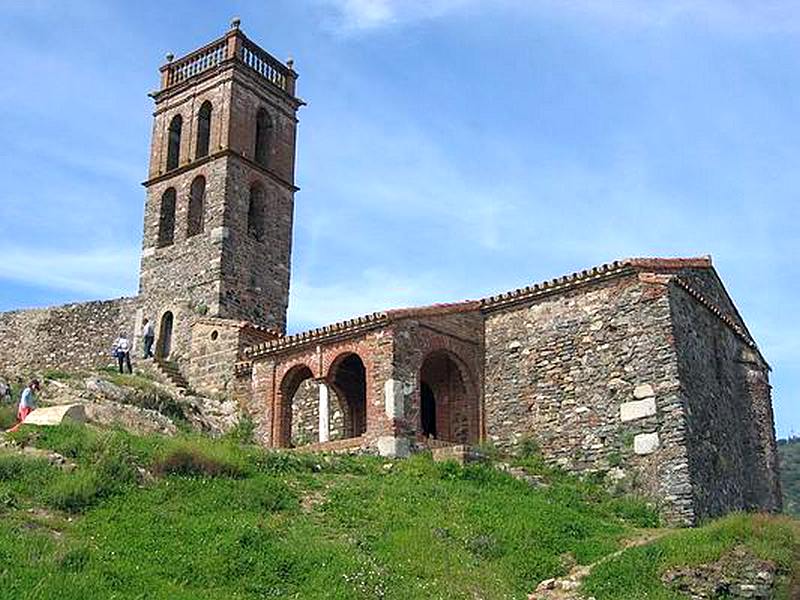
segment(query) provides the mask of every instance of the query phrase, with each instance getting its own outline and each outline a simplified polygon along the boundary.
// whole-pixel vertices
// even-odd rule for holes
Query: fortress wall
[[[767,367],[756,353],[720,319],[682,288],[675,286],[670,294],[675,336],[683,394],[689,415],[686,434],[689,453],[689,464],[697,516],[701,518],[717,516],[735,510],[780,510],[781,502],[777,470],[777,455]]]
[[[668,289],[664,281],[650,281],[630,274],[487,313],[485,340],[485,425],[488,439],[501,447],[509,447],[528,437],[535,439],[547,459],[573,472],[605,471],[624,486],[664,501],[663,516],[672,523],[691,524],[694,518],[684,436],[685,417],[679,385],[677,360],[672,342]]]
[[[0,313],[0,373],[22,376],[29,376],[45,370],[72,370],[96,368],[115,363],[111,353],[112,344],[120,332],[124,331],[133,339],[137,305],[137,298],[120,298],[120,299],[71,304],[50,308],[22,310]],[[134,359],[141,351],[137,346]]]

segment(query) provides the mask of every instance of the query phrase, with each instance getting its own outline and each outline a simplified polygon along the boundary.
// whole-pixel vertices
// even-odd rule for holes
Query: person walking
[[[18,422],[13,428],[8,431],[12,432],[17,431],[31,412],[36,409],[36,394],[40,389],[40,384],[37,379],[33,379],[26,388],[22,392],[19,404],[17,416]]]
[[[154,343],[154,327],[148,318],[144,318],[142,328],[142,334],[144,342],[144,359],[152,358],[153,356],[152,348]]]
[[[121,333],[114,343],[113,350],[114,348],[114,354],[117,359],[120,374],[124,373],[123,366],[126,366],[129,374],[132,374],[132,368],[130,356],[130,343],[125,333]]]

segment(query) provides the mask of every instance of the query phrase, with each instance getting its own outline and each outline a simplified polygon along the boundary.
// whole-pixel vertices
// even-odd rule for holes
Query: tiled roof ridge
[[[309,342],[371,329],[394,320],[419,316],[430,316],[477,310],[495,310],[530,298],[553,293],[588,283],[644,269],[655,269],[668,270],[690,268],[710,268],[712,265],[710,256],[690,258],[631,258],[615,261],[500,294],[481,299],[388,310],[373,313],[265,342],[248,348],[245,352],[249,359],[270,352],[300,346]]]
[[[756,343],[740,325],[727,313],[722,310],[719,306],[708,299],[683,278],[678,275],[675,279],[676,284],[683,289],[699,303],[702,305],[726,325],[747,345],[751,348],[758,351],[758,347]]]
[[[710,256],[685,258],[656,258],[638,257],[622,259],[534,284],[521,288],[485,298],[481,300],[482,306],[485,310],[494,310],[541,295],[549,294],[593,281],[608,278],[622,274],[632,269],[638,270],[647,269],[670,270],[678,270],[688,268],[712,268],[712,260]]]
[[[252,358],[270,351],[298,346],[310,341],[351,332],[365,330],[386,322],[389,320],[386,312],[376,312],[367,315],[346,320],[290,335],[282,337],[276,340],[262,343],[246,349],[245,355]]]

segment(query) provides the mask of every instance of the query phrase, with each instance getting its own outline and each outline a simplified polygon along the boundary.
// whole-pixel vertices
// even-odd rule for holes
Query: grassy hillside
[[[800,438],[793,438],[789,440],[779,440],[779,450],[781,473],[781,479],[784,501],[784,509],[786,513],[800,518]]]
[[[3,597],[72,599],[103,598],[227,599],[232,598],[359,598],[525,599],[542,579],[565,574],[574,564],[589,564],[611,555],[628,539],[657,524],[653,509],[634,499],[611,497],[599,484],[581,481],[547,469],[533,456],[515,461],[547,481],[537,488],[490,467],[436,464],[423,454],[397,463],[373,457],[332,457],[268,452],[238,443],[234,435],[217,442],[198,437],[136,437],[121,431],[106,432],[75,426],[43,429],[24,428],[12,437],[17,443],[55,450],[77,464],[72,470],[50,465],[47,460],[0,449],[0,587]],[[710,560],[738,544],[749,545],[759,556],[775,560],[788,575],[798,540],[792,522],[756,517],[736,516],[695,531],[671,533],[653,544],[625,551],[598,567],[584,584],[597,599],[679,598],[661,586],[658,574],[668,565]]]

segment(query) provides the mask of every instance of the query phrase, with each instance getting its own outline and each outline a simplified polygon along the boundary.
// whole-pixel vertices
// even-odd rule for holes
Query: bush
[[[243,462],[221,444],[202,446],[196,443],[181,442],[167,449],[157,456],[153,462],[152,467],[153,472],[158,475],[176,475],[194,477],[224,477],[241,478],[245,476],[246,472]]]
[[[2,402],[0,399],[0,430],[4,430],[14,426],[17,421],[15,408],[12,406],[2,404]]]
[[[20,477],[26,468],[26,459],[21,456],[10,454],[6,455],[0,455],[0,481],[11,481]]]
[[[47,370],[42,373],[42,379],[49,380],[59,381],[68,380],[73,378],[76,376],[72,373],[58,370]]]
[[[136,461],[129,439],[126,435],[120,432],[113,432],[100,442],[94,469],[99,481],[105,489],[109,490],[136,482],[137,474],[135,465]]]
[[[50,490],[46,502],[53,508],[73,513],[79,513],[89,508],[98,502],[100,498],[104,495],[104,491],[96,474],[89,471],[79,471],[63,476],[57,480]]]
[[[252,444],[254,440],[255,424],[249,416],[243,415],[239,419],[235,427],[226,433],[224,437],[232,441],[242,444]]]

